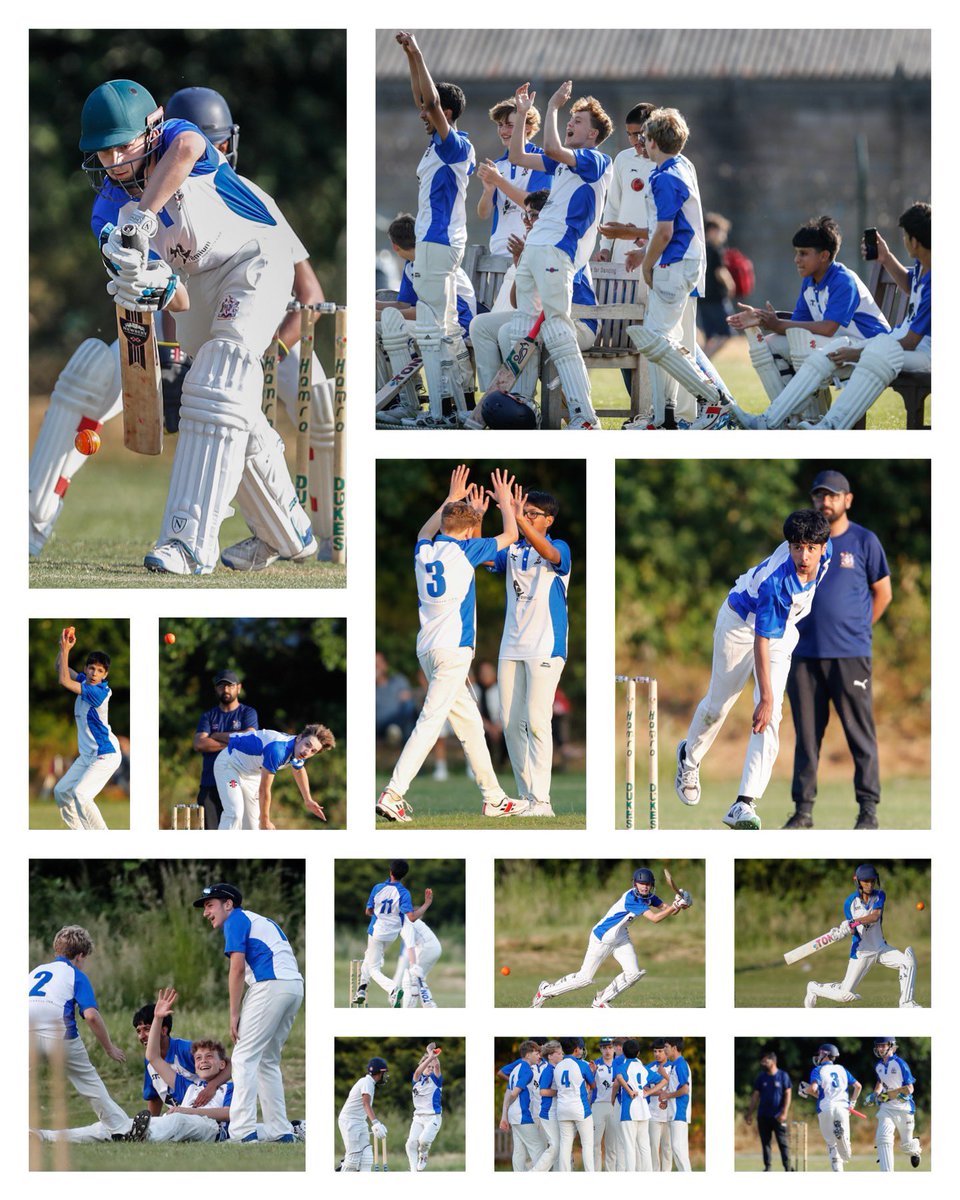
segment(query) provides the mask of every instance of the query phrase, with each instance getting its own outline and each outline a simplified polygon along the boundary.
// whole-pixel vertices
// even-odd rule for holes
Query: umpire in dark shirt
[[[777,1066],[777,1057],[773,1051],[766,1051],[760,1057],[761,1071],[755,1081],[745,1121],[750,1124],[755,1110],[757,1110],[757,1127],[761,1142],[764,1172],[771,1170],[771,1137],[776,1136],[784,1171],[794,1170],[790,1163],[787,1128],[787,1122],[792,1096],[792,1082],[789,1075]]]
[[[872,699],[872,628],[892,600],[891,574],[878,537],[847,517],[854,498],[845,475],[829,469],[817,475],[810,490],[814,507],[828,518],[833,551],[831,566],[818,587],[810,614],[798,626],[799,636],[787,685],[796,736],[792,793],[795,811],[784,828],[812,828],[820,750],[832,702],[841,722],[854,763],[854,789],[859,808],[855,829],[878,829],[877,808],[880,798],[879,765]]]
[[[197,803],[203,805],[206,830],[216,830],[219,825],[222,807],[213,771],[214,761],[224,746],[210,737],[211,733],[255,732],[260,726],[256,709],[239,701],[242,683],[233,671],[223,670],[214,677],[214,686],[219,701],[218,705],[204,712],[199,720],[192,748],[203,753],[203,763]]]

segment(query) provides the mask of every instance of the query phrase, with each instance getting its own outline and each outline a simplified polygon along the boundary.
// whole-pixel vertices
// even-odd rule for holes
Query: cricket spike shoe
[[[412,821],[412,812],[402,797],[389,789],[385,789],[381,794],[376,804],[376,812],[389,820],[401,823],[406,823]]]
[[[493,818],[524,815],[530,803],[504,796],[498,803],[494,804],[484,801],[482,808],[482,816]]]
[[[755,807],[755,801],[748,797],[739,797],[728,812],[723,818],[723,823],[733,830],[761,830],[761,822]]]
[[[539,985],[538,989],[531,1003],[531,1007],[536,1008],[542,1007],[544,1002],[547,997],[543,994],[544,990],[549,984],[549,980],[542,980]]]
[[[675,781],[675,788],[677,796],[685,805],[692,806],[699,804],[701,797],[701,791],[699,779],[699,766],[686,766],[686,754],[687,742],[684,738],[677,747],[677,769]]]
[[[130,1130],[123,1136],[123,1140],[130,1142],[143,1142],[147,1140],[148,1132],[151,1120],[151,1113],[147,1110],[141,1110],[132,1119],[132,1124]]]
[[[221,554],[221,562],[230,569],[240,572],[253,572],[265,569],[280,559],[281,555],[264,541],[253,535],[223,550]],[[310,561],[318,556],[319,545],[311,535],[309,543],[288,561],[299,562]]]

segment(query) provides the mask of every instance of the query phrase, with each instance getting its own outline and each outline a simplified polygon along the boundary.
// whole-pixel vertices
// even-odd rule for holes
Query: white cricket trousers
[[[715,625],[712,673],[707,693],[696,710],[687,734],[686,761],[699,766],[712,744],[754,670],[754,629],[736,613],[725,598],[720,608]],[[793,650],[799,637],[796,625],[787,626],[784,637],[770,640],[770,669],[773,704],[771,719],[762,734],[750,733],[738,794],[757,800],[761,798],[769,782],[779,752],[779,728],[782,716],[782,703]],[[759,688],[754,684],[754,703],[759,703]]]
[[[598,1172],[602,1170],[609,1172],[618,1171],[618,1157],[621,1149],[620,1122],[620,1105],[605,1101],[597,1101],[591,1106],[594,1123],[594,1169]]]
[[[287,1117],[283,1081],[280,1065],[281,1052],[303,1001],[304,987],[302,980],[268,980],[254,983],[247,989],[241,1008],[238,1039],[232,1056],[233,1097],[231,1106],[230,1132],[231,1140],[238,1141],[256,1130],[257,1102],[259,1098],[266,1138],[270,1142],[293,1132]]]
[[[627,1172],[649,1172],[653,1170],[650,1139],[647,1127],[651,1123],[648,1119],[626,1120],[620,1122],[621,1142],[621,1149],[623,1157],[623,1170]]]
[[[432,242],[416,242],[413,267],[414,285],[417,297],[417,324],[436,324],[445,336],[458,338],[463,336],[458,320],[456,284],[456,274],[463,257],[463,249]],[[429,319],[424,307],[430,310]]]
[[[47,1030],[36,1028],[31,1030],[37,1053],[51,1061],[54,1069],[61,1054],[66,1077],[81,1096],[88,1100],[100,1121],[110,1133],[127,1133],[131,1127],[131,1118],[113,1099],[92,1063],[83,1041],[79,1037],[68,1040],[64,1039],[62,1030]]]
[[[531,1169],[537,1172],[547,1172],[555,1169],[560,1147],[560,1136],[559,1125],[552,1106],[549,1116],[540,1118],[540,1127],[547,1141],[546,1147]]]
[[[671,1135],[672,1120],[661,1120],[651,1116],[649,1123],[648,1133],[651,1150],[651,1169],[656,1172],[669,1172],[672,1168],[672,1158]]]
[[[672,1157],[674,1168],[678,1171],[690,1172],[692,1170],[689,1157],[688,1142],[689,1125],[686,1121],[674,1120],[671,1124],[671,1143]]]
[[[564,659],[558,656],[547,659],[542,657],[521,660],[501,658],[498,663],[498,681],[502,725],[517,787],[519,798],[550,802],[553,754],[552,721],[554,700],[565,663]]]
[[[476,363],[477,381],[481,393],[487,390],[517,340],[509,328],[517,316],[517,309],[511,308],[479,314],[470,323],[470,338]],[[539,375],[540,343],[539,336],[517,382],[510,390],[533,400]],[[596,340],[596,333],[579,318],[573,321],[576,332],[577,343],[581,351],[591,348]]]
[[[54,793],[61,817],[67,827],[73,829],[92,829],[101,830],[107,828],[95,799],[121,765],[122,755],[118,752],[96,756],[80,755],[54,787]]]
[[[877,1127],[876,1140],[880,1171],[894,1171],[894,1142],[895,1134],[899,1134],[901,1151],[908,1154],[919,1154],[921,1150],[920,1142],[915,1136],[915,1116],[904,1107],[902,1101],[890,1101],[880,1105],[877,1111]]]
[[[636,976],[640,970],[635,949],[625,927],[620,925],[611,941],[599,939],[591,932],[583,962],[578,970],[565,976],[542,989],[542,994],[546,997],[552,997],[589,985],[593,980],[600,965],[612,954],[626,974]]]
[[[361,983],[368,983],[371,978],[388,994],[393,990],[393,980],[381,970],[387,948],[396,940],[396,934],[388,939],[378,939],[372,935],[368,935],[367,945],[361,969]]]
[[[653,268],[653,285],[648,292],[644,326],[648,331],[660,334],[682,345],[689,353],[692,361],[696,361],[696,299],[690,295],[696,286],[699,273],[699,263],[692,260],[685,260],[662,267],[658,265]],[[649,371],[655,411],[658,415],[668,396],[676,396],[676,419],[694,420],[697,414],[696,400],[656,364],[651,362]]]
[[[387,787],[401,797],[405,795],[438,738],[445,723],[448,719],[455,735],[462,744],[465,756],[485,801],[497,806],[506,796],[497,779],[485,738],[482,717],[467,679],[474,652],[472,647],[424,651],[418,658],[428,683],[427,694],[416,724],[401,753]]]
[[[420,1151],[428,1152],[439,1132],[442,1122],[442,1114],[435,1114],[431,1116],[423,1115],[413,1117],[405,1147],[411,1171],[416,1171]]]
[[[259,807],[259,794],[260,774],[238,771],[235,761],[226,748],[214,759],[214,776],[222,806],[222,813],[218,827],[219,830],[260,829]]]
[[[560,1131],[560,1144],[558,1170],[562,1172],[572,1172],[572,1155],[575,1135],[580,1137],[583,1171],[594,1172],[594,1127],[592,1115],[578,1119],[558,1119]]]
[[[366,1119],[354,1120],[345,1120],[341,1115],[338,1119],[339,1131],[344,1144],[344,1156],[342,1170],[346,1172],[372,1172],[373,1156],[369,1130]]]
[[[531,1171],[544,1152],[547,1143],[545,1135],[538,1124],[511,1123],[510,1127],[513,1138],[512,1169],[516,1173]]]
[[[832,1172],[843,1172],[845,1163],[850,1159],[850,1118],[848,1105],[842,1101],[833,1104],[827,1103],[817,1115],[820,1131],[826,1145]]]

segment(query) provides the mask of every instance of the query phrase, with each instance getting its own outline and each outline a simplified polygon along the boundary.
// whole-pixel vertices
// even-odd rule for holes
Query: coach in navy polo
[[[833,565],[819,587],[809,617],[798,625],[799,637],[787,685],[796,735],[792,794],[796,810],[784,828],[812,828],[820,750],[832,702],[843,728],[854,763],[854,788],[859,811],[855,829],[878,829],[877,809],[880,799],[879,766],[872,700],[872,627],[880,618],[893,598],[890,573],[882,545],[873,533],[848,519],[853,497],[848,479],[838,471],[828,470],[818,474],[810,490],[814,507],[828,518],[833,549]]]
[[[784,1171],[792,1171],[796,1166],[789,1161],[787,1123],[792,1097],[792,1081],[787,1072],[778,1068],[777,1057],[773,1050],[765,1050],[760,1059],[761,1071],[756,1078],[745,1120],[749,1126],[755,1109],[757,1111],[757,1128],[761,1142],[764,1172],[771,1170],[771,1137],[776,1136]]]
[[[242,682],[232,670],[222,670],[213,679],[219,703],[201,715],[194,738],[193,749],[203,754],[203,764],[197,802],[205,809],[205,830],[217,830],[222,812],[222,806],[213,770],[215,759],[224,748],[223,744],[210,737],[211,732],[225,733],[255,732],[260,726],[257,710],[239,700]]]

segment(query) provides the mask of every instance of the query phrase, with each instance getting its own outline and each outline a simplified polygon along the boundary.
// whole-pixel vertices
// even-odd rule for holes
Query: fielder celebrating
[[[371,1172],[374,1157],[369,1135],[386,1140],[388,1129],[377,1119],[373,1106],[376,1088],[386,1083],[388,1076],[388,1064],[382,1057],[373,1057],[369,1061],[365,1075],[354,1084],[338,1116],[338,1126],[344,1145],[344,1156],[339,1169],[345,1172]],[[367,1126],[369,1120],[370,1133]]]
[[[429,1152],[442,1124],[442,1075],[439,1070],[439,1059],[440,1049],[430,1043],[413,1074],[412,1083],[414,1113],[405,1147],[411,1171],[422,1171],[426,1169]]]
[[[122,757],[119,744],[108,723],[108,704],[112,692],[106,680],[111,664],[110,656],[105,651],[93,651],[88,655],[83,673],[72,674],[69,663],[69,653],[76,643],[75,631],[72,626],[62,629],[56,666],[60,684],[76,696],[74,714],[77,726],[78,756],[53,789],[63,823],[70,829],[108,829],[95,799],[120,766]]]
[[[309,724],[296,736],[263,729],[250,733],[209,732],[208,738],[225,746],[214,762],[214,774],[222,806],[219,829],[276,829],[270,818],[273,780],[278,770],[289,764],[306,810],[326,822],[322,807],[312,799],[305,767],[306,759],[335,747],[335,738],[328,728],[319,724]]]
[[[850,932],[852,940],[849,963],[842,982],[822,983],[811,981],[807,984],[803,1007],[814,1008],[819,997],[842,1003],[848,1003],[861,999],[854,989],[876,963],[898,972],[900,988],[899,1008],[921,1007],[914,999],[917,964],[914,950],[909,946],[902,952],[889,945],[884,938],[882,923],[886,900],[876,868],[869,863],[857,867],[853,877],[857,888],[844,901],[844,920],[838,928],[845,933]]]
[[[556,1110],[560,1136],[557,1170],[561,1172],[571,1172],[574,1140],[579,1135],[583,1170],[592,1173],[594,1169],[594,1124],[589,1093],[595,1082],[591,1067],[574,1052],[583,1050],[582,1039],[560,1038],[563,1057],[554,1070],[553,1086],[556,1090]]]
[[[841,1173],[852,1156],[849,1123],[850,1110],[855,1107],[862,1085],[849,1071],[838,1063],[840,1052],[834,1044],[826,1043],[819,1047],[813,1058],[813,1070],[808,1081],[798,1086],[799,1096],[816,1098],[816,1109],[820,1131],[826,1145],[832,1172]]]
[[[287,1117],[280,1057],[285,1043],[303,1001],[304,985],[292,948],[281,928],[273,920],[242,908],[242,894],[230,883],[215,883],[206,887],[194,903],[214,930],[223,929],[224,951],[229,960],[230,1035],[234,1043],[232,1066],[234,1089],[230,1112],[232,1144],[252,1144],[261,1140],[256,1121],[258,1098],[263,1119],[263,1141],[292,1142],[297,1139]]]
[[[638,916],[655,924],[675,916],[693,903],[687,891],[679,891],[669,906],[654,893],[655,875],[649,868],[641,867],[634,872],[632,886],[612,906],[591,932],[585,956],[580,968],[553,983],[545,980],[541,982],[531,1004],[535,1008],[541,1007],[546,1000],[591,984],[600,965],[612,954],[623,969],[608,986],[597,993],[591,1005],[595,1008],[609,1007],[611,1000],[638,982],[647,972],[638,965],[636,952],[628,933],[628,927]]]
[[[502,514],[503,531],[496,539],[476,536],[486,504],[479,487],[468,483],[469,469],[462,465],[454,469],[446,499],[421,529],[414,549],[420,628],[417,638],[417,656],[429,686],[418,721],[395,766],[390,780],[377,801],[376,811],[391,821],[410,822],[413,812],[404,797],[448,719],[461,744],[483,798],[482,815],[492,817],[515,815],[524,807],[506,796],[498,783],[484,735],[483,721],[467,679],[476,643],[475,570],[517,540],[518,533],[512,490],[515,479],[498,470],[492,474],[493,496]]]
[[[407,860],[399,859],[390,862],[389,879],[372,887],[364,914],[369,917],[367,946],[361,970],[360,982],[353,1000],[359,1006],[366,1006],[367,988],[371,978],[389,994],[391,1007],[399,1005],[403,999],[403,988],[385,975],[382,969],[386,948],[411,926],[420,920],[432,903],[433,891],[429,887],[424,890],[424,902],[417,908],[413,907],[411,895],[402,881],[410,871]],[[405,949],[409,944],[408,940],[403,942]]]
[[[503,1101],[499,1129],[511,1132],[513,1140],[512,1168],[515,1173],[534,1169],[547,1148],[546,1139],[537,1119],[538,1080],[540,1075],[541,1049],[536,1041],[528,1039],[519,1046],[519,1059],[511,1066]]]
[[[712,671],[708,692],[696,710],[686,737],[677,747],[676,794],[685,805],[697,805],[701,797],[699,767],[749,678],[753,672],[755,707],[738,797],[722,821],[732,829],[760,830],[761,823],[755,807],[768,785],[778,752],[782,701],[794,648],[798,639],[797,623],[809,613],[816,590],[830,563],[832,554],[829,523],[823,514],[809,509],[792,513],[783,524],[784,541],[768,558],[738,578],[721,607],[715,625]]]
[[[95,947],[89,933],[81,926],[67,926],[58,931],[53,940],[54,960],[37,966],[28,975],[28,1001],[31,1040],[38,1055],[62,1064],[66,1076],[80,1095],[87,1099],[109,1133],[128,1140],[143,1140],[143,1129],[133,1127],[130,1118],[114,1101],[91,1061],[77,1028],[76,1015],[78,1010],[110,1059],[116,1062],[126,1062],[125,1052],[113,1043],[99,1010],[93,988],[83,968]]]
[[[919,1167],[921,1159],[921,1145],[915,1134],[915,1104],[913,1100],[915,1080],[908,1065],[897,1053],[897,1043],[893,1037],[874,1038],[873,1049],[879,1062],[875,1064],[876,1085],[867,1102],[877,1106],[877,1133],[876,1142],[881,1172],[894,1171],[893,1146],[895,1132],[899,1134],[901,1151],[909,1155],[912,1168]]]
[[[235,496],[253,533],[281,556],[303,561],[318,552],[308,517],[296,499],[277,434],[270,430],[260,408],[263,378],[260,361],[289,298],[294,275],[288,239],[270,208],[237,174],[197,127],[181,120],[163,121],[163,111],[139,83],[116,79],[95,89],[84,104],[80,148],[88,154],[84,164],[98,193],[92,221],[110,279],[107,290],[117,303],[134,312],[176,312],[179,341],[194,362],[183,380],[178,440],[160,538],[143,563],[151,571],[186,575],[211,573],[218,559],[220,526]],[[148,260],[140,248],[123,247],[121,229],[132,224],[156,257]]]

